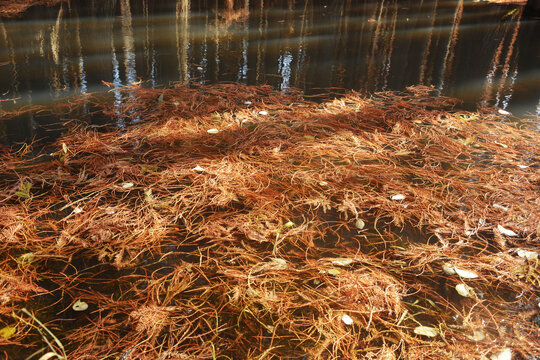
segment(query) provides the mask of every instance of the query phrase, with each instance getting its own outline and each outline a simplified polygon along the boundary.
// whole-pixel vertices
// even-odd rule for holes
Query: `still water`
[[[520,115],[540,113],[539,21],[524,19],[521,6],[504,6],[466,0],[339,0],[334,1],[294,0],[217,0],[213,1],[169,0],[72,0],[54,7],[35,7],[16,18],[0,18],[0,111],[36,104],[46,105],[75,95],[109,90],[105,83],[120,85],[141,81],[148,87],[161,87],[173,82],[211,82],[230,81],[251,84],[270,84],[283,92],[294,86],[312,94],[329,87],[359,90],[366,94],[383,90],[398,90],[413,84],[434,85],[442,94],[462,98],[464,107],[471,109],[486,105],[499,107]],[[5,143],[49,136],[43,125],[52,121],[35,114],[9,121],[0,120],[0,137]],[[112,92],[120,103],[121,94]]]

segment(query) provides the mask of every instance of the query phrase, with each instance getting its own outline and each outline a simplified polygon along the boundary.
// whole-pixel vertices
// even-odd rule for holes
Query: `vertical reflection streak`
[[[521,24],[521,12],[518,16],[518,20],[515,26],[513,35],[510,43],[508,49],[502,71],[502,75],[497,94],[497,106],[499,103],[499,99],[505,95],[503,95],[504,89],[512,63],[512,58],[514,54],[514,48],[518,35]],[[503,102],[503,107],[504,109],[508,107],[508,102],[511,97],[511,94],[513,90],[513,85],[514,83],[513,78],[509,85],[509,90],[508,90],[510,94],[507,100]],[[515,72],[517,76],[517,62],[515,61]]]
[[[388,78],[390,71],[391,65],[391,61],[394,45],[396,31],[397,17],[398,10],[397,3],[394,3],[394,11],[392,21],[392,32],[391,37],[389,41],[389,48],[385,59],[383,71],[383,85],[381,90],[384,91],[386,90],[388,83]]]
[[[58,97],[62,87],[61,80],[60,81],[61,76],[59,71],[60,65],[60,41],[59,39],[61,22],[63,14],[63,4],[61,4],[57,17],[57,19],[51,30],[50,39],[51,52],[54,60],[51,82],[51,91],[54,92],[54,97]]]
[[[443,90],[445,80],[449,75],[452,69],[452,65],[455,54],[455,47],[457,42],[459,30],[459,26],[462,18],[463,10],[463,0],[459,0],[454,16],[453,25],[452,30],[449,37],[442,68],[441,75],[440,83],[438,87],[439,90]]]
[[[87,82],[85,70],[85,65],[84,58],[82,54],[82,45],[80,35],[80,21],[77,15],[76,24],[76,38],[78,57],[78,63],[79,81],[80,91],[82,94],[86,94],[88,89],[87,88]]]
[[[428,59],[430,55],[430,50],[433,36],[433,32],[436,16],[436,12],[438,5],[439,0],[435,0],[433,8],[433,11],[431,15],[431,24],[430,22],[428,37],[426,41],[424,53],[422,63],[420,68],[420,72],[419,83],[424,85],[431,82],[430,76],[426,76],[426,67]]]
[[[124,45],[124,63],[126,75],[126,80],[127,84],[133,83],[137,81],[135,49],[132,25],[132,18],[130,4],[129,0],[121,0],[122,29],[122,33]]]
[[[257,54],[256,77],[256,84],[260,84],[262,80],[260,75],[263,73],[264,63],[264,49],[263,45],[264,37],[264,0],[260,0],[259,23],[258,30],[259,38],[257,42]]]
[[[18,94],[20,85],[14,47],[13,49],[13,45],[9,39],[6,28],[3,21],[0,18],[0,28],[5,45],[8,51],[9,62],[11,66],[12,82],[12,90],[15,96]]]
[[[178,0],[176,6],[176,36],[177,56],[179,80],[184,83],[187,83],[189,79],[188,54],[189,50],[189,22],[190,0]]]
[[[238,77],[238,81],[246,83],[247,82],[248,66],[248,55],[249,33],[249,0],[245,0],[244,6],[244,10],[247,15],[244,21],[242,43],[242,63],[239,69]]]
[[[120,109],[122,105],[122,95],[119,89],[122,84],[120,73],[119,62],[117,58],[115,46],[114,41],[114,29],[111,29],[111,53],[113,76],[113,83],[115,86],[113,92],[115,100],[114,103],[115,112],[118,116],[120,113]],[[123,117],[119,116],[117,118],[117,125],[120,129],[124,129],[125,125]]]

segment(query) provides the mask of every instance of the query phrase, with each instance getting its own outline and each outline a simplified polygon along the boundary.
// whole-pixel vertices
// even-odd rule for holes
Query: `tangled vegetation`
[[[85,98],[57,110],[66,121],[67,131],[51,148],[41,150],[28,146],[1,151],[0,186],[0,344],[5,355],[24,354],[30,358],[113,359],[502,359],[510,353],[513,359],[539,357],[539,233],[540,138],[533,125],[493,111],[469,112],[455,110],[456,100],[438,96],[430,87],[413,87],[404,92],[382,92],[368,99],[352,91],[334,100],[312,102],[295,93],[284,94],[265,86],[221,85],[148,89],[137,85],[114,89],[125,94],[123,106],[100,97]],[[114,121],[115,125],[98,126],[70,119],[82,106]]]

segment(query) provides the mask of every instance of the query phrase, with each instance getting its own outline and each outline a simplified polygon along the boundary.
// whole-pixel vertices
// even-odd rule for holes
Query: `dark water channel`
[[[443,94],[462,98],[465,107],[472,109],[483,105],[496,106],[520,115],[540,113],[539,21],[524,19],[521,6],[504,6],[466,0],[350,0],[328,1],[298,0],[269,1],[259,0],[174,1],[124,0],[72,0],[56,7],[33,7],[18,18],[0,19],[0,112],[34,104],[47,104],[79,94],[108,90],[103,81],[120,85],[140,81],[151,87],[165,86],[171,82],[208,82],[231,81],[250,84],[270,84],[283,91],[295,86],[310,94],[329,87],[356,89],[368,94],[376,91],[398,89],[415,84],[435,85]],[[54,137],[45,125],[56,120],[35,114],[8,121],[0,119],[0,140],[10,143],[36,138]]]

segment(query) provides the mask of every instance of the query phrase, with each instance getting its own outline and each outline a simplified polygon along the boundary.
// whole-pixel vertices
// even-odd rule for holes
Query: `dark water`
[[[483,105],[497,106],[517,114],[540,114],[539,21],[524,19],[519,6],[503,6],[463,0],[417,0],[315,1],[309,0],[269,1],[259,0],[225,1],[74,0],[55,7],[34,7],[18,18],[0,20],[0,112],[31,104],[46,104],[79,94],[109,90],[103,83],[126,84],[142,80],[149,87],[164,86],[171,82],[207,82],[230,81],[252,84],[270,84],[284,91],[292,86],[313,94],[322,88],[335,87],[359,90],[367,94],[377,91],[403,88],[415,84],[435,85],[443,94],[463,98],[464,106],[471,109]],[[6,143],[50,136],[42,125],[55,120],[35,114],[8,121],[0,120],[0,138]]]

